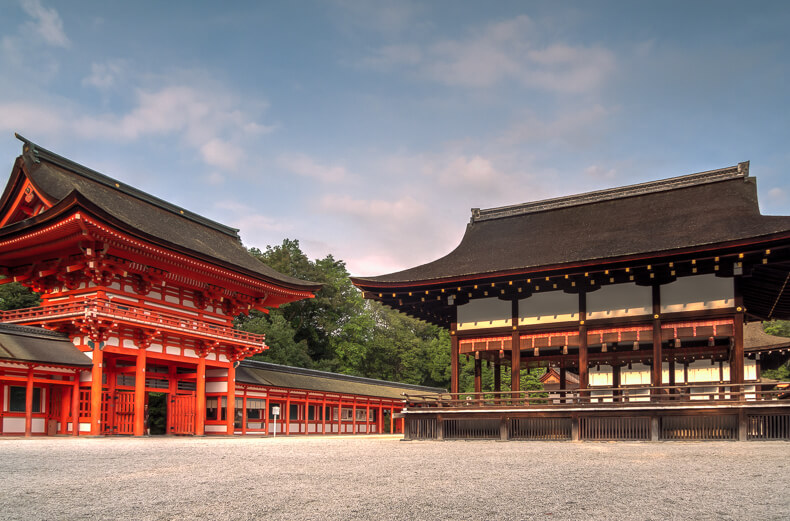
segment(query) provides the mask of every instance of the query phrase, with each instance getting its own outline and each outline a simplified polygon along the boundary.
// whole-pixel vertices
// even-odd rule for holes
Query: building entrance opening
[[[167,434],[167,413],[168,409],[167,404],[167,393],[155,392],[149,392],[147,402],[147,414],[148,433],[151,435],[162,435]]]

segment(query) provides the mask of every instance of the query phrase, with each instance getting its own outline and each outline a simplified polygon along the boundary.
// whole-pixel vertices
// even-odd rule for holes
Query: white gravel
[[[693,442],[635,443],[505,442],[403,442],[395,437],[265,438],[244,438],[76,438],[0,439],[0,519],[123,519],[146,520],[173,519],[449,519],[575,519],[714,520],[790,519],[790,442]]]

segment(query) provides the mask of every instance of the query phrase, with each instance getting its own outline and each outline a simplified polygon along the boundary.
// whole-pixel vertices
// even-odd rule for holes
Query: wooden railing
[[[635,407],[648,405],[671,406],[714,403],[718,405],[751,402],[775,402],[787,398],[786,403],[790,408],[790,383],[785,382],[765,384],[754,382],[741,384],[698,384],[652,387],[598,387],[581,390],[545,390],[485,392],[477,393],[403,394],[408,407],[416,409],[435,408],[473,409],[526,408],[610,407],[614,408]]]
[[[48,304],[48,305],[16,310],[0,312],[0,322],[29,325],[79,319],[94,320],[107,319],[129,325],[133,325],[190,336],[213,339],[220,341],[244,344],[267,349],[264,335],[255,334],[209,323],[201,320],[185,318],[178,315],[118,304],[106,299],[87,297],[78,300]]]

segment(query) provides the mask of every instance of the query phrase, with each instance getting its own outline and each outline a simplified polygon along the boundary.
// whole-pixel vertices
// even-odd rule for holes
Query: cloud
[[[86,139],[129,143],[147,137],[155,136],[176,138],[182,144],[195,150],[204,163],[212,167],[230,171],[236,170],[245,158],[244,150],[249,141],[274,129],[254,121],[254,111],[243,109],[241,100],[216,85],[195,85],[168,85],[151,88],[138,88],[133,90],[133,107],[124,113],[92,113],[85,108],[68,103],[61,104],[20,101],[0,104],[3,116],[0,120],[0,129],[30,132],[37,136],[60,136],[66,133]],[[248,101],[244,107],[255,105]]]
[[[43,6],[39,0],[21,0],[21,7],[33,19],[25,24],[25,33],[38,35],[48,44],[52,46],[67,48],[72,44],[64,32],[62,19],[54,8],[47,8]]]
[[[490,160],[478,155],[469,158],[462,156],[451,158],[438,174],[438,179],[443,186],[462,190],[471,189],[476,192],[483,191],[489,193],[505,193],[509,188],[509,177],[496,169]]]
[[[597,165],[591,165],[584,170],[584,174],[589,177],[597,179],[610,180],[616,178],[617,174],[616,169],[612,168],[608,168],[603,166]]]
[[[348,195],[327,194],[321,198],[320,205],[321,209],[326,212],[363,220],[369,222],[374,221],[389,226],[395,226],[404,221],[412,221],[421,219],[426,213],[426,207],[412,197],[408,196],[391,201],[371,199],[355,199]]]
[[[114,86],[124,71],[124,62],[120,60],[116,60],[103,63],[92,63],[91,68],[91,74],[82,80],[82,85],[89,85],[97,88],[101,90],[107,89]]]
[[[589,107],[575,110],[567,110],[548,120],[542,119],[531,113],[525,114],[514,124],[501,135],[500,140],[505,145],[521,144],[535,142],[545,143],[555,141],[561,142],[576,147],[593,142],[600,137],[603,123],[612,111],[598,104]]]
[[[345,180],[348,176],[347,170],[341,166],[331,166],[320,164],[310,157],[303,154],[298,154],[294,155],[281,155],[277,160],[277,164],[282,168],[288,171],[304,177],[310,178],[327,183],[336,183]]]
[[[784,203],[787,199],[787,195],[786,191],[782,188],[778,187],[774,187],[769,190],[767,194],[769,202],[774,203]]]
[[[510,81],[528,87],[550,91],[578,93],[597,89],[615,68],[616,61],[611,51],[595,46],[574,46],[560,42],[547,44],[540,34],[540,26],[527,16],[521,15],[509,20],[489,24],[472,32],[467,38],[437,41],[420,48],[413,46],[383,46],[359,61],[359,66],[377,69],[410,69],[419,76],[448,85],[475,88],[483,88]]]
[[[203,144],[200,148],[201,154],[205,163],[219,168],[230,169],[237,169],[245,158],[245,153],[242,148],[218,138],[214,138]]]

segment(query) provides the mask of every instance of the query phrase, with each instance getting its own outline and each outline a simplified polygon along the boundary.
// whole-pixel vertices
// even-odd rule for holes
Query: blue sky
[[[239,229],[246,245],[263,248],[293,237],[313,259],[331,253],[347,262],[352,275],[375,275],[413,266],[446,254],[460,241],[472,207],[492,207],[709,170],[750,160],[764,214],[789,214],[790,199],[790,2],[661,1],[657,2],[374,2],[370,1],[194,2],[0,0],[0,154],[9,170],[22,145],[12,137],[15,131],[51,150],[153,194]]]

